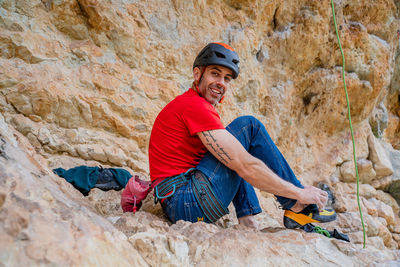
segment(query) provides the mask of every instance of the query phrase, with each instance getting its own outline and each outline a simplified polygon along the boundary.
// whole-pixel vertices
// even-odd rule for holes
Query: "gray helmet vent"
[[[216,51],[214,51],[215,55],[220,58],[226,58],[225,55]]]

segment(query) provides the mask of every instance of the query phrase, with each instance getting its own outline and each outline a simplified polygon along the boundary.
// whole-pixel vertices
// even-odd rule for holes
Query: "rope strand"
[[[359,176],[357,163],[356,158],[355,142],[354,137],[353,129],[351,119],[350,105],[345,78],[345,57],[342,48],[339,36],[336,19],[333,0],[331,0],[332,11],[335,28],[337,38],[342,57],[342,73],[343,81],[345,92],[347,105],[348,115],[349,122],[352,140],[353,148],[353,152],[354,162],[357,179],[357,200],[363,231],[363,248],[367,247],[366,246],[366,234],[361,207],[359,193]]]

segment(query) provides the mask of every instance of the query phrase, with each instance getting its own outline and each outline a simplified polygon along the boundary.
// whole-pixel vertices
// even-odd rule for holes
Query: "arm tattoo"
[[[203,136],[205,137],[207,146],[216,153],[220,161],[221,161],[226,164],[228,164],[232,159],[229,155],[220,145],[210,131],[204,131],[206,132],[202,132]]]

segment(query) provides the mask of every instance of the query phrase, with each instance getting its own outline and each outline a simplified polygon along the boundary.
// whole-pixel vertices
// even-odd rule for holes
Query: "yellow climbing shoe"
[[[336,212],[330,209],[326,209],[319,211],[316,205],[309,205],[301,211],[297,213],[290,210],[285,210],[283,223],[286,228],[293,229],[298,228],[305,225],[309,223],[322,223],[334,221],[336,218]]]

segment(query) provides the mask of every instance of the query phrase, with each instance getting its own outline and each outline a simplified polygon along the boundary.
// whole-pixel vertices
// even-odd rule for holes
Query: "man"
[[[255,117],[247,116],[237,118],[225,128],[222,123],[215,107],[223,98],[232,80],[239,76],[239,57],[231,46],[221,43],[210,43],[200,51],[193,64],[193,74],[194,80],[192,88],[172,101],[159,113],[152,130],[149,147],[150,176],[155,188],[155,200],[160,201],[164,211],[171,221],[184,220],[194,222],[199,221],[214,222],[227,212],[228,205],[233,202],[239,222],[249,227],[258,228],[253,215],[262,212],[253,186],[274,194],[285,211],[284,223],[287,228],[296,228],[311,222],[325,222],[334,220],[336,216],[334,211],[318,211],[318,206],[321,210],[327,202],[327,193],[315,187],[301,185],[288,164],[269,136],[264,126]]]

